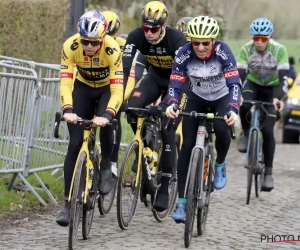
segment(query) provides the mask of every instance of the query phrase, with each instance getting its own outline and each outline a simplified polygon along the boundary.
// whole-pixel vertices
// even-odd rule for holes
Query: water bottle
[[[147,162],[150,168],[151,170],[153,166],[153,154],[152,150],[148,147],[145,147],[144,150],[144,152],[146,156]]]
[[[152,174],[154,175],[157,171],[158,165],[158,153],[154,151],[152,152],[153,162],[153,167],[151,173]]]

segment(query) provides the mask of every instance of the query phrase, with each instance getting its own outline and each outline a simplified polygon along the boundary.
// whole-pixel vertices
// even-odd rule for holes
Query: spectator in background
[[[289,67],[288,78],[292,78],[294,80],[296,79],[296,75],[294,67],[295,62],[294,57],[289,57]]]

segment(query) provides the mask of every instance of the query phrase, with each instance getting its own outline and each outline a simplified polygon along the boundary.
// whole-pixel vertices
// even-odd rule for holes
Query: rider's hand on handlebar
[[[279,112],[281,112],[284,108],[284,103],[276,98],[273,98],[273,105],[275,110]],[[278,110],[277,103],[280,103],[280,107]]]
[[[110,122],[109,121],[108,119],[103,117],[98,117],[98,116],[94,118],[93,121],[93,125],[91,126],[96,127],[100,126],[102,127],[107,126],[105,125]]]
[[[179,110],[178,109],[175,113],[173,109],[174,105],[173,103],[172,105],[168,106],[166,110],[166,112],[165,112],[167,117],[173,119],[177,118],[179,114]]]
[[[238,115],[232,111],[230,111],[230,116],[228,119],[226,114],[224,117],[225,122],[229,125],[227,126],[231,126],[235,124],[238,120]]]
[[[69,123],[71,123],[76,124],[78,119],[80,119],[80,117],[79,117],[74,113],[65,113],[63,116],[65,121]]]

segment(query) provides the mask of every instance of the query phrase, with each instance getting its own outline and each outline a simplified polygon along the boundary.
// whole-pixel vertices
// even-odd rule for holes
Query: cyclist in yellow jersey
[[[111,127],[106,125],[117,113],[123,101],[123,69],[121,53],[119,46],[115,40],[111,37],[106,35],[108,23],[103,14],[98,11],[94,10],[86,13],[80,18],[77,27],[79,33],[66,40],[63,46],[61,57],[60,86],[60,96],[64,119],[68,122],[68,127],[70,138],[68,149],[64,164],[64,172],[65,190],[64,194],[66,198],[65,205],[57,219],[57,223],[62,226],[67,226],[69,222],[70,204],[67,199],[69,192],[73,173],[77,157],[83,141],[83,127],[76,124],[78,118],[89,119],[93,119],[93,126],[100,126],[100,140],[101,144],[106,146],[101,148],[102,159],[100,165],[99,193],[104,195],[110,192],[112,185],[112,176],[110,162],[110,158],[112,150]],[[73,65],[76,64],[77,71],[74,83],[73,82]],[[97,109],[95,114],[96,105]]]
[[[123,54],[126,41],[125,39],[117,36],[118,34],[119,29],[121,25],[120,19],[116,13],[112,11],[105,11],[101,13],[105,16],[105,17],[108,23],[108,28],[106,32],[106,34],[114,38],[115,40],[118,44],[120,48],[121,52],[121,54]],[[111,162],[112,170],[117,177],[117,170],[118,154],[120,145],[122,129],[121,131],[120,114],[120,112],[118,112],[115,118],[118,120],[118,129],[116,139],[117,143],[118,144],[114,145],[111,157]],[[134,84],[134,71],[133,69],[130,73],[129,81],[128,85],[131,85],[133,90]],[[124,100],[128,99],[130,93],[126,94],[125,95]]]

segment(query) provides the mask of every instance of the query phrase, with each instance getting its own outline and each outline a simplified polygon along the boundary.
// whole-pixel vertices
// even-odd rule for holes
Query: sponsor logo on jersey
[[[61,73],[60,74],[60,78],[69,78],[73,79],[73,73],[67,72],[63,72]]]
[[[186,77],[176,74],[172,74],[170,77],[170,80],[177,80],[181,82],[185,82],[186,78]]]
[[[68,65],[61,65],[61,69],[68,69]]]
[[[221,49],[221,44],[218,44],[215,50],[216,51],[216,55],[220,56],[223,60],[228,60],[229,57],[228,56],[225,52],[225,51]]]
[[[235,70],[227,72],[224,74],[224,76],[226,79],[229,78],[237,76],[239,76],[238,71],[239,70]]]
[[[177,64],[181,64],[189,58],[191,53],[191,50],[187,50],[185,54],[181,54],[180,56],[176,56],[175,60]]]

